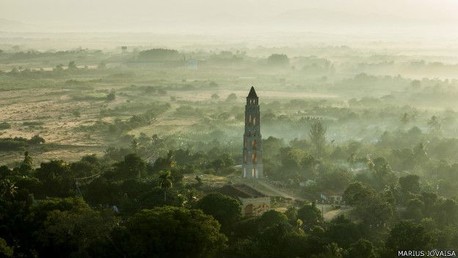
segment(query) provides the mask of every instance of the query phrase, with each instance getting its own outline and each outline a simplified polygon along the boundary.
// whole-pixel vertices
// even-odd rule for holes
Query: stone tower
[[[245,110],[245,130],[243,140],[243,164],[242,166],[243,170],[242,174],[243,178],[263,178],[262,150],[262,146],[260,128],[260,110],[258,101],[258,97],[254,88],[255,87],[251,87],[250,91],[246,99],[247,99]]]

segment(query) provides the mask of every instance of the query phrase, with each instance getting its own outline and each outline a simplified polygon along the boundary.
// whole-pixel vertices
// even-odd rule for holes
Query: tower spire
[[[253,86],[252,86],[248,95],[247,98],[258,98],[258,97],[255,90]]]

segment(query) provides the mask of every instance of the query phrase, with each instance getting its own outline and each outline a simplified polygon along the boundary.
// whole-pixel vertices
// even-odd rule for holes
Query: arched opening
[[[253,204],[249,204],[245,206],[245,213],[244,215],[248,217],[251,216],[253,216],[253,208],[254,208]]]

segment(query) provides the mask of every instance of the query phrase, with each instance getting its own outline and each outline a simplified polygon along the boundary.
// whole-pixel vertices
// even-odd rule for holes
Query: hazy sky
[[[339,31],[408,30],[413,29],[420,30],[440,31],[454,35],[458,34],[458,0],[291,0],[156,0],[0,0],[0,30],[9,31],[17,29],[33,31],[101,31],[162,32],[187,32],[265,30],[328,31],[326,32]]]

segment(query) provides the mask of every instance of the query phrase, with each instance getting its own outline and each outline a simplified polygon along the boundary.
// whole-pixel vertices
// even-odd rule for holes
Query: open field
[[[438,79],[443,71],[458,70],[453,63],[433,63],[437,58],[427,52],[409,56],[406,52],[401,56],[386,54],[376,62],[377,49],[365,50],[363,55],[355,57],[357,49],[341,49],[338,54],[325,54],[328,47],[314,49],[323,56],[301,56],[299,50],[287,48],[272,51],[294,52],[295,56],[289,57],[289,64],[271,64],[254,49],[214,52],[182,52],[183,56],[194,61],[190,64],[179,59],[172,61],[138,61],[138,53],[130,52],[120,54],[90,50],[81,50],[53,53],[21,53],[4,52],[0,57],[4,72],[0,76],[0,120],[11,126],[0,131],[1,137],[20,137],[29,138],[38,134],[46,140],[46,151],[34,152],[36,165],[51,158],[63,158],[73,160],[90,153],[101,155],[108,146],[130,146],[130,141],[136,137],[156,135],[163,138],[173,138],[181,145],[188,145],[198,141],[210,142],[214,140],[229,143],[234,150],[240,149],[243,126],[244,99],[250,86],[255,86],[260,95],[264,137],[273,136],[290,140],[307,137],[307,119],[321,118],[328,123],[328,137],[334,142],[344,142],[350,139],[372,141],[385,131],[414,125],[423,130],[429,130],[427,120],[434,115],[441,116],[443,133],[450,136],[457,135],[453,116],[456,109],[455,98],[458,94],[457,81],[449,78]],[[418,58],[422,58],[421,66],[435,66],[436,76],[432,79],[417,80],[407,76],[378,75],[384,68],[387,72],[402,63],[408,75],[416,69]],[[6,163],[16,163],[21,156],[19,152],[1,154]],[[403,124],[398,121],[404,113],[416,117]],[[376,63],[380,67],[374,75],[369,72]],[[304,54],[311,51],[303,47]]]

